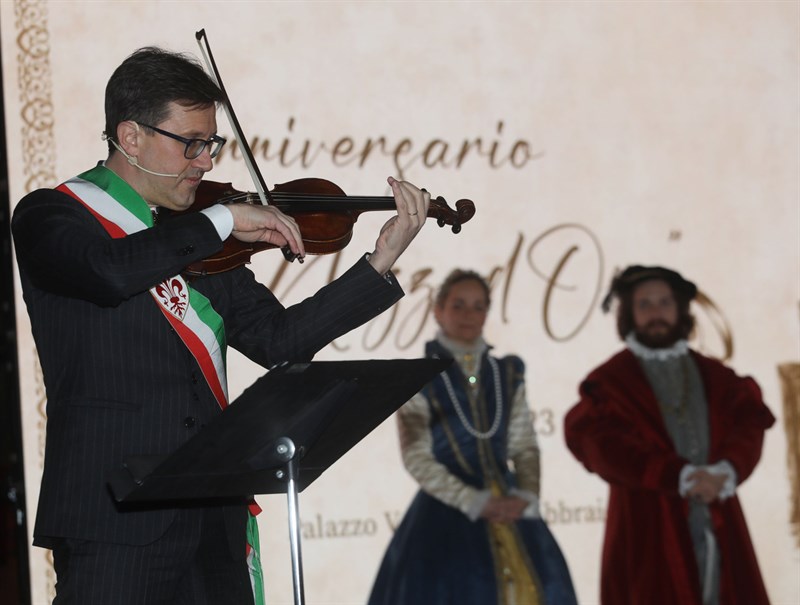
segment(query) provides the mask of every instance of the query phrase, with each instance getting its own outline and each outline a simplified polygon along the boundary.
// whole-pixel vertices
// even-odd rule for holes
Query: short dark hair
[[[628,334],[634,331],[635,327],[633,316],[633,299],[634,293],[639,286],[648,281],[662,281],[670,287],[676,302],[678,310],[678,319],[677,330],[680,338],[688,339],[695,324],[695,319],[689,310],[691,301],[694,296],[684,289],[677,288],[667,280],[657,277],[647,280],[643,280],[617,294],[619,303],[617,310],[617,331],[620,339],[624,340]]]
[[[435,300],[435,306],[442,308],[450,292],[455,285],[462,282],[470,280],[478,282],[485,292],[486,296],[487,308],[491,301],[489,284],[486,279],[476,272],[471,270],[454,269],[447,277],[439,288]]]
[[[224,94],[208,75],[196,58],[188,54],[171,52],[157,47],[144,47],[135,51],[114,71],[107,84],[105,94],[105,134],[107,138],[115,138],[118,125],[123,121],[130,120],[143,124],[156,125],[168,117],[169,103],[176,102],[188,108],[205,108],[224,101]],[[109,154],[115,150],[109,140]]]

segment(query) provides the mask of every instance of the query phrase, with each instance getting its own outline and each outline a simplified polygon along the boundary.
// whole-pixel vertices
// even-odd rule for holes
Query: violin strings
[[[302,205],[306,211],[334,209],[337,205],[347,205],[346,210],[388,210],[394,208],[395,202],[393,197],[385,196],[346,196],[334,194],[312,194],[296,192],[284,192],[272,191],[271,196],[276,205],[284,204],[288,206],[295,205]],[[221,203],[241,203],[260,204],[261,200],[257,194],[250,192],[237,192],[220,198]],[[431,211],[439,205],[432,202]]]

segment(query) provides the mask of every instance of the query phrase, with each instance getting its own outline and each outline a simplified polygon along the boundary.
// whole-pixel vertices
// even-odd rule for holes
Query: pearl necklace
[[[496,360],[489,356],[488,360],[493,372],[495,388],[496,414],[492,425],[488,431],[483,432],[476,429],[470,424],[465,414],[460,405],[452,384],[449,377],[446,372],[440,373],[447,391],[459,418],[463,426],[470,434],[478,439],[489,439],[494,436],[499,428],[502,415],[502,394],[499,368]]]

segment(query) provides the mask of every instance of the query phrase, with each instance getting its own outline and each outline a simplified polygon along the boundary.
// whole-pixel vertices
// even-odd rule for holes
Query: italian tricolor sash
[[[163,281],[150,289],[150,293],[162,313],[195,358],[220,408],[224,410],[229,405],[226,374],[226,346],[223,320],[205,296],[193,288],[178,274]],[[56,188],[82,204],[100,223],[112,238],[122,238],[153,226],[152,214],[146,202],[130,185],[105,166],[100,165],[67,181]],[[249,507],[250,514],[247,531],[247,559],[256,605],[264,604],[263,580],[259,556],[257,523],[255,517],[261,510],[253,500]]]
[[[226,347],[223,321],[205,296],[190,287],[179,274],[167,279],[150,289],[150,293],[165,317],[176,331],[197,361],[207,382],[222,410],[228,405],[228,397],[225,364],[225,351]],[[112,171],[102,166],[98,166],[58,186],[57,190],[69,195],[85,206],[113,238],[122,238],[153,226],[152,214],[146,202],[124,181]]]

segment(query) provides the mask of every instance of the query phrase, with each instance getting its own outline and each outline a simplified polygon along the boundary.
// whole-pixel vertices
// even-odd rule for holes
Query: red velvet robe
[[[565,435],[568,447],[586,467],[609,482],[610,490],[602,563],[601,600],[604,605],[702,605],[700,580],[687,522],[688,503],[678,494],[679,472],[688,461],[676,453],[666,429],[658,403],[641,366],[630,351],[624,350],[590,373],[580,387],[581,399],[565,417]],[[691,351],[703,381],[708,405],[709,439],[709,465],[725,458],[736,470],[739,484],[752,473],[761,455],[764,431],[776,420],[762,401],[760,389],[753,379],[740,377],[717,361]],[[720,582],[720,605],[759,605],[769,603],[738,497],[733,497],[709,506],[721,559]]]

